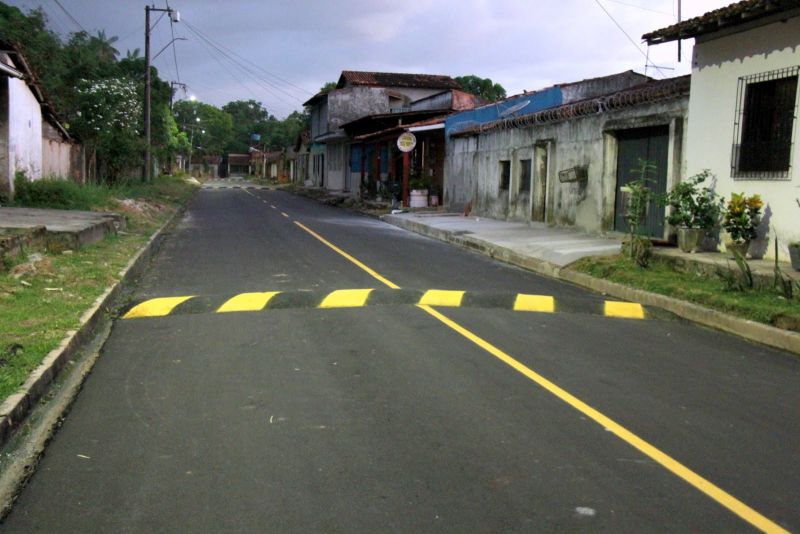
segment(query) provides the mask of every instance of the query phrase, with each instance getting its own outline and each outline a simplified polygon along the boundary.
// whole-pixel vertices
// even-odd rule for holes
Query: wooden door
[[[666,193],[668,156],[669,126],[659,126],[619,131],[616,136],[618,141],[616,198],[615,209],[615,231],[628,232],[629,228],[624,216],[625,205],[621,188],[630,182],[639,178],[642,161],[647,161],[656,167],[647,174],[648,185],[654,193],[653,197]],[[657,204],[655,197],[649,204],[646,217],[641,230],[642,234],[650,237],[663,238],[665,228],[664,207]]]

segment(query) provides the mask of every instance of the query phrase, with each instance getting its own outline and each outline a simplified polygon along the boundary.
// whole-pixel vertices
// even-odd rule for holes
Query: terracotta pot
[[[697,228],[690,228],[680,227],[677,232],[678,240],[678,247],[684,252],[688,253],[695,252],[698,248],[704,233],[703,229]]]

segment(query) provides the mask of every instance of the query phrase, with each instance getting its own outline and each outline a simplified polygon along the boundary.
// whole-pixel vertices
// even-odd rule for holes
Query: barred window
[[[796,106],[799,67],[792,67],[739,78],[732,159],[732,177],[742,179],[789,179],[791,157]]]
[[[499,184],[500,190],[509,190],[511,172],[510,171],[510,160],[500,160],[500,182]]]
[[[531,170],[532,168],[531,163],[531,159],[520,159],[519,178],[519,192],[526,192],[530,191],[531,187],[531,181],[532,175]]]

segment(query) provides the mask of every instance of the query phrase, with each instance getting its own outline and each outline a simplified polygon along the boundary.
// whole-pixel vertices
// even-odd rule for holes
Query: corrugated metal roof
[[[345,87],[348,83],[352,85],[387,87],[423,88],[442,89],[460,89],[458,82],[451,77],[446,75],[417,74],[409,73],[369,72],[361,71],[342,71],[341,75],[337,84],[337,88]]]
[[[649,44],[657,44],[687,38],[691,38],[749,22],[772,15],[795,10],[800,14],[800,0],[744,0],[706,13],[702,15],[641,36]]]

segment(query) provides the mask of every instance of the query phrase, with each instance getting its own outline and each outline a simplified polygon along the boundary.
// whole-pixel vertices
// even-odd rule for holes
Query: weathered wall
[[[29,179],[39,179],[42,175],[42,117],[39,103],[24,81],[14,78],[9,78],[8,84],[9,94],[9,175],[12,180],[16,171],[24,171]]]
[[[13,191],[13,174],[9,174],[11,169],[9,157],[8,145],[9,141],[9,119],[8,114],[9,110],[8,101],[8,77],[0,76],[0,193],[9,194]]]
[[[79,174],[72,166],[72,151],[73,147],[72,143],[65,141],[59,132],[51,125],[45,121],[42,127],[43,131],[42,150],[42,175],[46,177],[56,177],[77,179]]]
[[[328,113],[329,131],[333,132],[346,123],[364,116],[389,112],[389,98],[384,88],[354,86],[332,91],[328,95]]]
[[[731,175],[731,161],[738,82],[739,77],[800,65],[800,16],[784,22],[778,22],[748,31],[710,40],[699,39],[694,48],[690,110],[691,121],[688,130],[687,170],[690,175],[708,168],[718,177],[718,191],[728,197],[733,192],[762,195],[769,213],[769,223],[783,245],[782,254],[789,254],[786,245],[789,241],[800,241],[800,207],[795,199],[800,199],[800,121],[795,114],[792,157],[788,179],[734,179]],[[768,256],[775,250],[770,245],[767,249]]]
[[[688,98],[682,97],[666,101],[534,127],[499,130],[475,136],[449,138],[446,147],[445,174],[445,203],[452,211],[461,210],[466,202],[471,202],[475,214],[494,218],[525,221],[531,220],[532,206],[530,192],[520,192],[520,159],[532,159],[534,179],[544,179],[546,222],[557,225],[574,226],[589,232],[604,232],[613,230],[616,182],[616,145],[614,132],[625,129],[667,124],[671,129],[668,187],[680,180],[683,173],[682,147],[685,129],[681,127],[687,115]],[[557,172],[577,166],[588,166],[588,179],[582,182],[560,184]],[[500,160],[511,160],[511,180],[508,190],[500,190]],[[535,157],[537,146],[547,154],[546,165],[538,170]]]
[[[627,71],[619,74],[591,79],[573,83],[561,85],[562,98],[564,103],[568,103],[612,93],[626,89],[647,82],[650,78],[644,75],[631,71]]]

